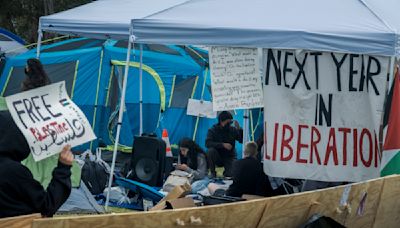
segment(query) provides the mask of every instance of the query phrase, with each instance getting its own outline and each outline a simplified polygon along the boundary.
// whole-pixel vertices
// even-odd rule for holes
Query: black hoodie
[[[243,130],[242,128],[238,128],[228,125],[224,127],[218,123],[214,125],[208,131],[206,141],[206,147],[209,148],[213,148],[220,152],[222,156],[231,156],[236,154],[235,151],[235,141],[239,141],[241,144],[243,140]],[[228,143],[232,145],[232,150],[230,151],[226,150],[223,146],[223,143]]]
[[[71,183],[70,178],[71,174],[70,167],[59,162],[57,167],[53,171],[52,175],[53,177],[46,190],[42,186],[39,182],[34,179],[30,170],[20,163],[23,160],[28,157],[30,150],[26,140],[23,135],[14,122],[8,111],[0,111],[0,218],[36,213],[40,213],[44,216],[51,217],[66,200],[70,194],[71,190]]]

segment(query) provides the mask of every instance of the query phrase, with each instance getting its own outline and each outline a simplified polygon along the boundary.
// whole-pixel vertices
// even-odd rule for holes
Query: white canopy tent
[[[70,35],[102,39],[112,38],[113,39],[122,39],[126,40],[129,35],[130,21],[137,18],[144,18],[153,14],[185,2],[187,0],[148,0],[144,1],[140,0],[98,0],[87,4],[62,12],[40,17],[39,30],[53,32]]]
[[[396,0],[387,0],[383,1],[375,0],[364,0],[366,5],[371,9],[372,9],[375,14],[386,24],[390,27],[392,31],[393,31],[397,34],[398,38],[397,37],[396,55],[399,56],[400,48],[400,37],[399,39],[400,31],[400,15],[399,11],[400,7],[400,1]]]
[[[367,0],[305,0],[301,1],[289,0],[252,0],[248,1],[236,0],[191,0],[184,3],[145,18],[132,19],[133,33],[138,43],[158,43],[186,45],[191,44],[198,45],[247,47],[289,49],[299,49],[351,53],[391,56],[400,55],[400,34],[380,14],[386,14],[388,10],[392,10],[388,19],[392,23],[400,24],[394,6],[400,5],[394,0],[388,0],[392,6],[388,6],[386,1],[370,0],[372,6],[366,3]],[[245,117],[244,130],[248,124]],[[246,141],[248,134],[245,130],[244,135]]]
[[[211,45],[289,49],[301,49],[379,55],[391,56],[399,54],[396,49],[399,38],[391,26],[371,7],[362,0],[305,0],[301,1],[289,0],[252,0],[248,1],[236,0],[193,0],[145,18],[138,18],[133,20],[133,31],[138,43],[155,43]],[[376,5],[388,5],[386,1],[374,1]]]
[[[148,0],[144,1],[138,0],[99,0],[91,3],[52,15],[40,17],[39,23],[37,57],[40,58],[40,47],[43,31],[53,32],[62,34],[92,38],[103,39],[108,39],[108,38],[129,40],[123,82],[121,102],[119,112],[118,122],[109,181],[106,203],[106,209],[109,202],[109,195],[114,173],[116,157],[119,140],[125,102],[125,96],[131,51],[134,40],[132,33],[131,19],[138,18],[143,18],[170,8],[183,3],[187,0]],[[140,65],[139,70],[140,92],[140,135],[143,131],[142,94],[142,48],[140,45]]]

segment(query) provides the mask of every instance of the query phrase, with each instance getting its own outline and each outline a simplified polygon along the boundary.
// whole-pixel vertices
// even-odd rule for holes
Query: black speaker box
[[[132,174],[131,178],[136,181],[146,184],[150,186],[156,186],[160,187],[163,183],[164,174],[165,170],[165,164],[166,146],[165,142],[161,139],[156,137],[146,136],[135,136],[133,145],[132,158],[131,164]]]

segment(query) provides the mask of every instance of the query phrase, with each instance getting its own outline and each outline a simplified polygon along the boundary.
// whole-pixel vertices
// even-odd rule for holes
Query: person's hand
[[[234,122],[233,120],[235,128],[239,129],[240,127],[240,125],[238,121],[234,120]]]
[[[185,164],[178,164],[176,167],[176,169],[184,171],[188,170],[189,167]]]
[[[233,148],[231,144],[227,143],[223,143],[223,147],[228,150],[229,150],[229,151],[233,149],[231,148]]]
[[[67,146],[64,146],[59,156],[59,160],[62,164],[66,165],[70,165],[71,166],[73,162],[74,158],[74,157],[70,149],[71,149],[71,146],[69,145],[65,145]]]

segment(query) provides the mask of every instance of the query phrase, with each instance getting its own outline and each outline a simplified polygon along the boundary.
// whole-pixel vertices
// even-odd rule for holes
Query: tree
[[[92,1],[90,0],[56,0],[58,1],[50,0],[0,0],[0,27],[4,28],[22,37],[28,43],[32,43],[36,42],[37,38],[38,23],[40,16],[47,15],[66,10]],[[53,35],[45,34],[45,37],[50,37]]]

